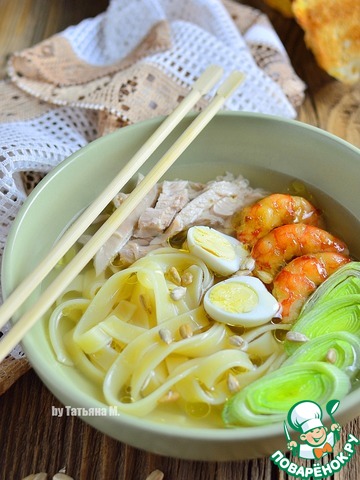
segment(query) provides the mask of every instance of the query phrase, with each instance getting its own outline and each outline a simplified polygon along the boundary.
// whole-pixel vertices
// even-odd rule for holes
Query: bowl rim
[[[186,439],[208,441],[227,440],[231,441],[236,440],[241,441],[250,439],[268,439],[283,433],[283,423],[281,422],[258,426],[246,427],[207,428],[203,427],[183,427],[173,424],[171,426],[143,418],[139,418],[122,412],[120,416],[112,417],[116,423],[128,425],[140,431],[155,432],[165,436]],[[139,122],[122,128],[95,140],[84,146],[62,161],[48,173],[44,179],[33,189],[19,210],[9,232],[4,252],[1,268],[1,279],[7,278],[6,272],[11,268],[11,246],[14,241],[23,219],[31,208],[33,203],[53,178],[68,167],[71,163],[81,161],[81,158],[93,149],[104,143],[108,142],[110,138],[121,136],[129,130],[141,129],[145,126],[158,125],[165,117],[161,116]],[[311,131],[317,135],[327,137],[331,140],[344,146],[360,156],[360,149],[343,139],[318,127],[293,119],[289,119],[273,115],[250,112],[221,111],[215,117],[241,117],[289,125],[293,127]],[[39,351],[31,340],[26,336],[21,343],[24,351],[30,363],[43,382],[55,396],[59,389],[52,370],[46,363],[40,361],[41,356]],[[70,397],[74,403],[87,409],[92,408],[108,408],[110,407],[98,401],[94,401],[91,396],[75,389],[71,391]],[[358,404],[360,389],[351,392],[342,400],[343,410],[348,410]],[[9,296],[10,292],[6,281],[2,281],[2,291],[4,300]],[[196,116],[197,112],[192,112],[185,117],[190,118]],[[327,413],[323,417],[327,419]],[[83,419],[88,420],[89,416]]]

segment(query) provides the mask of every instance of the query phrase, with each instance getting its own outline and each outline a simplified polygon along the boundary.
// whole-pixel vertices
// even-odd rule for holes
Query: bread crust
[[[305,40],[307,45],[313,52],[319,65],[331,75],[345,83],[352,84],[360,80],[360,0],[296,0],[291,4],[296,20],[305,32]]]

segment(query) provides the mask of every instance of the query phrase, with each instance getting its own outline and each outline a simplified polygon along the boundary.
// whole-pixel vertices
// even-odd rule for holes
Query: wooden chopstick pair
[[[0,363],[17,344],[42,315],[47,311],[66,287],[81,271],[111,235],[118,229],[121,224],[215,115],[243,81],[244,75],[235,70],[219,87],[214,97],[207,106],[193,121],[125,200],[46,289],[39,298],[13,326],[0,343]],[[0,328],[7,322],[84,232],[171,132],[192,108],[201,97],[210,91],[223,75],[222,67],[213,65],[208,67],[194,84],[191,91],[172,113],[168,116],[114,179],[66,232],[35,270],[20,283],[0,308]]]

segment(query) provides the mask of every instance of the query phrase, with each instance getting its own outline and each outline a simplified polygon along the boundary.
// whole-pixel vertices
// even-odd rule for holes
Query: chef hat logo
[[[322,410],[320,406],[316,403],[312,401],[304,401],[296,403],[289,411],[288,416],[288,422],[293,429],[300,432],[305,433],[315,428],[323,427],[322,418]]]

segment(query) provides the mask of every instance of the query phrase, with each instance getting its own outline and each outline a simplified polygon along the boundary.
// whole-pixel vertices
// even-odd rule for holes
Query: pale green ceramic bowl
[[[328,214],[329,226],[347,241],[352,252],[360,259],[360,204],[359,200],[360,152],[353,146],[325,132],[298,122],[254,114],[236,113],[220,113],[210,124],[168,172],[167,177],[206,181],[226,171],[241,173],[249,178],[253,186],[261,186],[276,191],[284,191],[291,179],[299,179],[317,188],[317,199]],[[32,193],[16,218],[7,243],[2,270],[3,287],[5,297],[28,274],[51,247],[54,242],[79,212],[93,200],[160,123],[162,119],[156,119],[127,127],[94,142],[76,153],[50,173]],[[155,453],[187,459],[222,461],[267,456],[279,448],[286,449],[283,426],[279,424],[256,428],[221,429],[187,428],[166,424],[158,424],[142,419],[121,415],[84,417],[84,420],[99,430],[121,441]],[[104,406],[94,387],[74,369],[57,363],[50,345],[45,322],[39,321],[23,339],[23,347],[34,369],[51,392],[65,405],[90,408]],[[343,424],[359,414],[360,389],[350,394],[342,401],[336,419]],[[173,134],[160,150],[164,151],[175,140]],[[181,123],[187,126],[192,115]],[[158,159],[158,155],[151,158],[150,165]],[[342,205],[347,211],[342,210],[336,202]],[[149,167],[141,171],[146,173]]]

